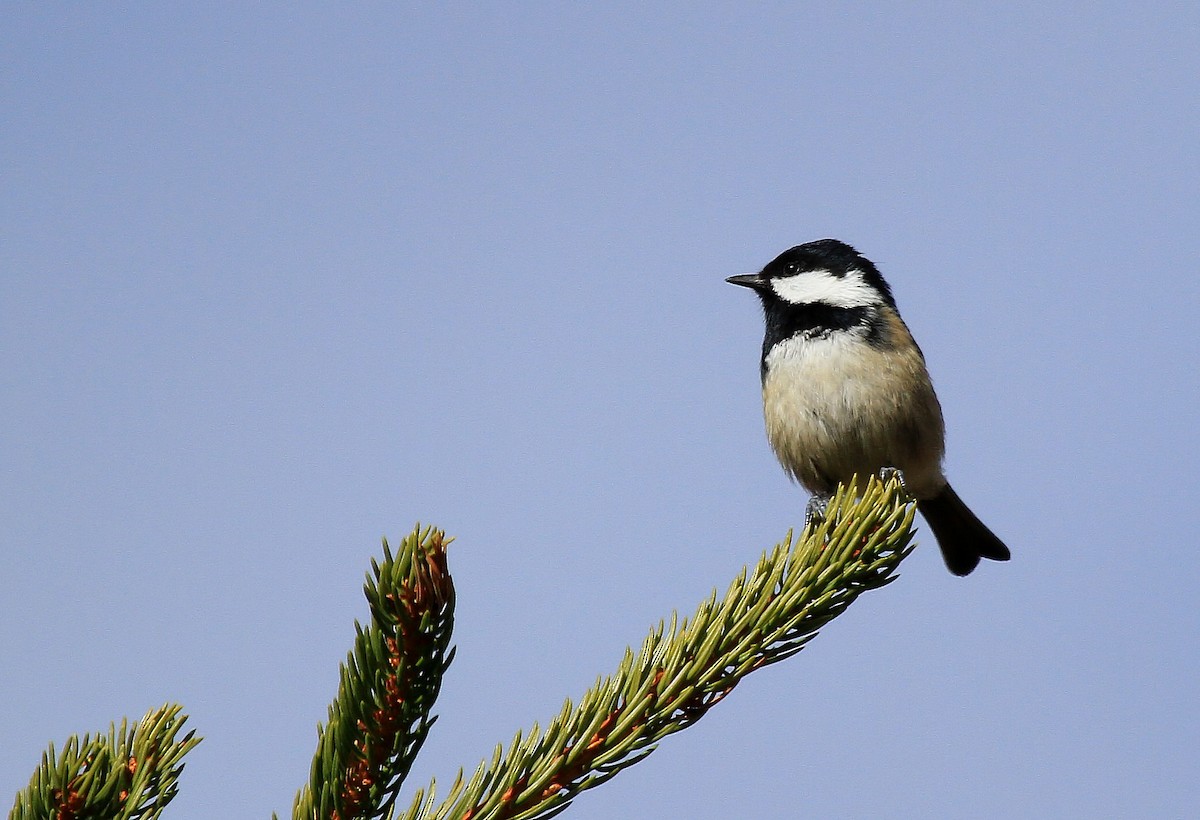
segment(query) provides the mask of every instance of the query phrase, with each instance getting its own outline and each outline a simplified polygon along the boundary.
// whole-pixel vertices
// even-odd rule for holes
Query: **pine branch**
[[[455,599],[453,584],[446,566],[446,547],[449,541],[441,530],[416,528],[403,542],[395,558],[385,539],[383,563],[372,562],[372,572],[363,588],[371,610],[371,622],[366,628],[356,622],[356,644],[342,668],[338,696],[330,706],[327,726],[318,726],[318,740],[308,784],[298,794],[293,807],[294,819],[344,820],[390,816],[399,788],[435,719],[430,716],[444,673],[454,656],[450,643]]]
[[[648,755],[662,738],[694,724],[751,672],[797,653],[863,591],[886,585],[910,549],[913,510],[899,480],[870,478],[858,499],[850,489],[839,489],[820,525],[806,529],[794,544],[791,534],[750,571],[743,570],[720,602],[715,591],[691,619],[657,625],[636,655],[628,649],[616,674],[598,681],[575,706],[569,701],[543,732],[536,724],[525,737],[519,732],[506,751],[500,746],[466,783],[461,772],[444,801],[436,803],[433,784],[417,795],[403,818],[413,820],[531,820],[556,816],[581,792],[600,784]],[[383,563],[374,562],[364,590],[372,613],[369,626],[356,625],[356,643],[341,671],[341,683],[326,726],[318,726],[318,742],[308,784],[297,795],[292,816],[309,820],[394,817],[398,791],[435,718],[429,716],[454,651],[449,647],[454,611],[454,587],[445,565],[447,540],[441,531],[417,528],[404,540],[396,557],[385,540]],[[176,794],[182,756],[199,742],[192,732],[175,740],[186,718],[172,705],[151,712],[138,724],[111,727],[107,736],[71,737],[57,759],[52,745],[26,789],[19,794],[8,820],[154,820]]]
[[[519,731],[506,751],[499,747],[465,784],[461,771],[445,800],[435,806],[434,785],[416,795],[404,820],[531,820],[551,817],[565,810],[577,794],[604,782],[651,753],[658,741],[695,723],[751,672],[794,655],[862,592],[889,584],[900,561],[911,551],[913,509],[898,478],[870,478],[858,500],[851,489],[841,488],[828,507],[825,520],[793,544],[791,535],[762,558],[751,574],[744,570],[719,602],[715,591],[690,620],[657,625],[636,655],[628,649],[616,674],[598,681],[574,707],[569,700],[543,732],[535,725],[524,738]]]
[[[177,793],[179,776],[183,768],[182,757],[200,742],[192,730],[179,740],[175,737],[187,719],[178,705],[166,705],[148,712],[141,722],[130,725],[123,719],[119,729],[111,723],[107,735],[71,736],[57,757],[52,743],[27,787],[18,795],[8,820],[155,820]]]

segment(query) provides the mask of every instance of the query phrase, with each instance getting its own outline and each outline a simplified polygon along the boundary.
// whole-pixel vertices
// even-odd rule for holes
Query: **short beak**
[[[743,274],[729,277],[725,280],[729,283],[750,288],[756,290],[762,290],[766,285],[766,281],[762,278],[760,274]]]

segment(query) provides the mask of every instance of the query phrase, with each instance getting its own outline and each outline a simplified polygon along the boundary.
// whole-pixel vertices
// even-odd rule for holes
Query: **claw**
[[[806,509],[806,525],[816,525],[824,520],[831,495],[813,495],[808,501]]]
[[[881,480],[886,482],[894,477],[899,482],[906,496],[910,494],[902,471],[894,467],[884,467],[879,471],[878,475]]]

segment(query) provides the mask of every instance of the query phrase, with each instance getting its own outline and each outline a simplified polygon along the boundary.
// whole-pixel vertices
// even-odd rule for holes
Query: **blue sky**
[[[755,674],[703,721],[577,804],[566,817],[1183,817],[1200,813],[1196,539],[1197,373],[1200,9],[1194,4],[790,4],[420,6],[7,4],[1,12],[0,515],[5,560],[0,579],[0,792],[24,786],[47,743],[179,700],[206,741],[190,757],[172,817],[287,814],[363,606],[360,582],[383,534],[397,542],[419,519],[457,535],[450,562],[459,587],[458,653],[411,785],[445,781],[585,689],[673,608],[685,613],[802,520],[805,500],[773,461],[763,434],[758,392],[759,311],[751,295],[723,283],[803,241],[831,235],[853,243],[881,267],[927,357],[949,422],[947,470],[960,494],[1011,545],[1014,561],[953,579],[924,530],[897,583],[861,599],[794,660]]]

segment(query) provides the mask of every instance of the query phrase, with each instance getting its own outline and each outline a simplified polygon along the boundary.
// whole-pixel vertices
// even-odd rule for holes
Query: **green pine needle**
[[[566,809],[576,795],[605,781],[647,756],[661,739],[698,721],[749,673],[795,654],[862,592],[890,583],[901,560],[911,551],[913,509],[898,478],[869,478],[857,499],[852,484],[835,494],[820,525],[808,528],[794,544],[791,535],[759,560],[753,571],[743,570],[720,601],[714,592],[690,619],[657,625],[636,654],[628,649],[615,675],[600,680],[574,705],[569,701],[544,730],[536,726],[482,763],[466,783],[461,772],[442,803],[434,805],[434,785],[416,795],[403,820],[532,820],[551,817]]]
[[[453,583],[446,567],[447,539],[442,531],[418,526],[405,538],[395,557],[385,539],[383,563],[373,561],[364,589],[372,617],[368,625],[355,624],[355,645],[342,669],[338,696],[330,706],[327,725],[318,727],[318,740],[308,784],[297,794],[292,817],[319,820],[387,817],[406,776],[435,719],[430,714],[440,688],[442,676],[454,657],[450,645],[455,599]]]
[[[615,674],[601,679],[575,704],[568,700],[544,730],[535,725],[482,763],[468,781],[461,771],[443,801],[436,801],[434,784],[416,793],[404,820],[540,820],[562,813],[579,793],[600,784],[650,754],[662,738],[692,725],[733,690],[746,674],[794,655],[863,591],[889,584],[900,561],[910,552],[914,509],[899,480],[874,478],[839,490],[828,506],[825,519],[793,542],[792,534],[735,579],[722,599],[714,592],[691,618],[657,624],[636,653],[628,649]],[[446,561],[444,532],[416,527],[395,556],[385,540],[383,562],[374,561],[364,589],[372,616],[367,626],[356,623],[355,645],[341,669],[339,692],[319,733],[308,784],[297,794],[292,817],[315,820],[394,818],[398,791],[435,719],[430,714],[454,651],[450,646],[455,596]],[[140,723],[111,727],[107,736],[71,737],[59,756],[51,745],[27,788],[19,794],[8,820],[154,820],[175,795],[183,756],[200,741],[191,733],[175,739],[186,718],[172,705],[150,711]]]
[[[131,724],[123,719],[119,729],[111,723],[107,735],[71,736],[65,744],[61,754],[56,756],[53,743],[44,755],[28,786],[17,795],[8,820],[155,820],[176,794],[183,756],[201,741],[190,731],[178,740],[176,736],[187,719],[178,705],[169,704],[148,712],[142,721]]]

